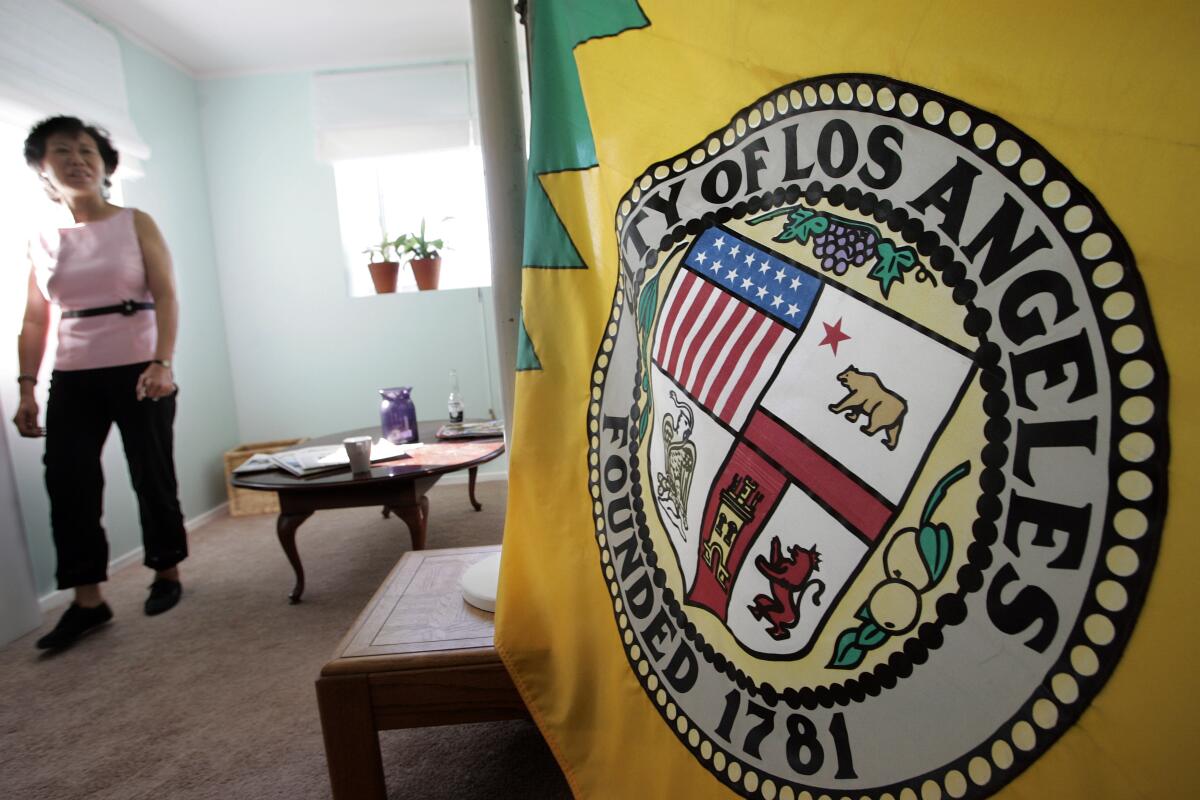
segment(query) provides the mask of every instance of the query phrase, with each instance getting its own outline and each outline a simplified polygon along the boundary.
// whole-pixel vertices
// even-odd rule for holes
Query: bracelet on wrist
[[[37,381],[36,376],[28,374],[20,374],[17,378],[18,384],[27,382],[31,385],[36,385]]]
[[[172,369],[172,364],[171,360],[167,359],[152,359],[151,363],[160,365],[168,369]]]

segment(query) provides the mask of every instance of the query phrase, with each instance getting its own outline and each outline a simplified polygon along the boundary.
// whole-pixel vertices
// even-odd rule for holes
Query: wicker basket
[[[236,517],[256,514],[279,513],[280,509],[277,492],[244,489],[232,486],[231,479],[233,470],[257,453],[272,453],[289,449],[305,441],[303,438],[243,444],[224,454],[225,475],[230,515]]]

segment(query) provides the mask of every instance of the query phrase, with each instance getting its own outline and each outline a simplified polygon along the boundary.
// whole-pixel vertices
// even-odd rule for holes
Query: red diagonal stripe
[[[700,322],[701,329],[693,340],[690,352],[684,354],[684,361],[677,372],[677,377],[681,385],[690,392],[695,393],[694,373],[696,368],[704,368],[704,362],[699,361],[703,345],[709,334],[713,325],[719,320],[726,307],[735,303],[741,305],[739,301],[724,292],[720,292],[711,310]],[[711,348],[705,355],[706,360],[711,359],[714,355]],[[731,313],[731,317],[737,315]]]
[[[805,486],[870,541],[878,539],[894,510],[874,496],[791,431],[758,409],[754,414],[745,433],[745,438],[778,464],[798,482]]]
[[[667,344],[672,329],[677,323],[681,304],[695,278],[691,272],[686,271],[680,279],[675,289],[668,297],[668,304],[659,327],[660,334],[657,352],[655,357],[659,364],[663,364],[667,354]]]
[[[689,389],[695,397],[699,397],[700,393],[707,381],[712,370],[721,368],[726,361],[737,359],[739,351],[735,348],[731,348],[723,360],[718,361],[719,356],[727,341],[733,334],[739,322],[748,315],[753,315],[753,311],[748,305],[740,304],[738,308],[730,315],[725,324],[719,332],[709,353],[709,358],[702,364],[696,377]],[[752,321],[747,326],[752,326]]]
[[[747,309],[753,316],[740,335],[734,347],[721,366],[708,394],[702,401],[706,407],[715,411],[715,405],[719,398],[722,390],[730,379],[735,369],[740,362],[742,355],[749,346],[760,326],[762,317],[747,305]]]
[[[739,377],[724,406],[718,413],[726,422],[730,422],[739,407],[746,392],[757,376],[767,356],[783,330],[782,326],[772,321],[763,337],[758,344]],[[764,320],[769,318],[759,317]]]
[[[673,377],[678,375],[677,365],[680,359],[683,342],[696,325],[701,312],[713,291],[717,291],[710,283],[704,281],[694,300],[683,312],[684,316],[675,333],[675,340],[672,346],[672,350],[663,366]]]

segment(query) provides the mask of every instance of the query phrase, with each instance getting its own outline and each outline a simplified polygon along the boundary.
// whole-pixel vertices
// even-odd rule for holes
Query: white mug
[[[347,452],[352,473],[356,474],[367,473],[370,469],[370,455],[372,443],[372,436],[357,436],[344,439],[343,444]]]

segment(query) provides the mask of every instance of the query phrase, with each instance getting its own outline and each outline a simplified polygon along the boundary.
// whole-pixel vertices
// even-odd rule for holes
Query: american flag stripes
[[[805,322],[821,289],[821,281],[719,229],[708,229],[693,245],[665,302],[654,353],[655,363],[690,395],[726,424],[737,427],[747,414],[780,358]]]

